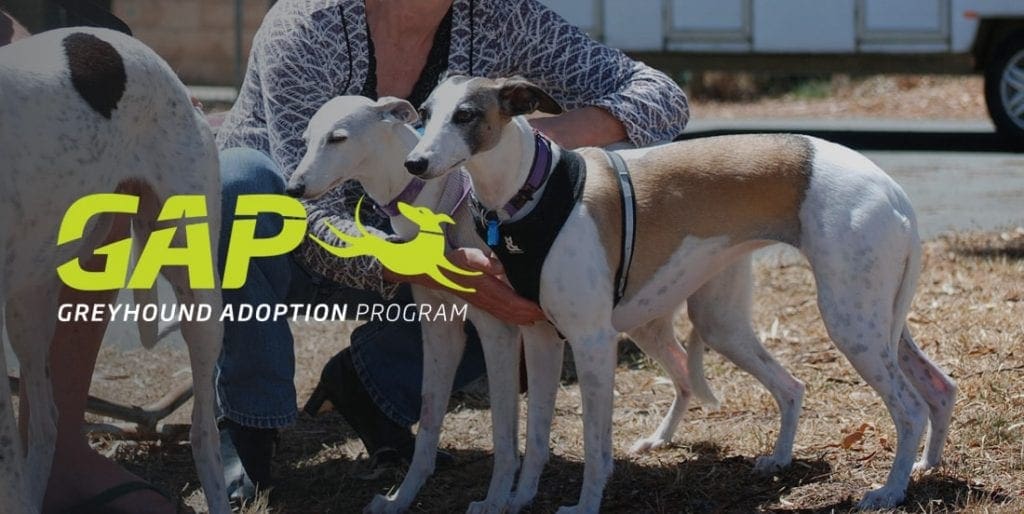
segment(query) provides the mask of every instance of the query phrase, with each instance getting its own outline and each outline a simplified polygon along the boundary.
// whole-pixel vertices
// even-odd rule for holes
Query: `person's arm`
[[[518,74],[542,87],[567,108],[567,112],[556,117],[533,120],[534,125],[567,147],[594,145],[602,146],[625,138],[638,147],[672,140],[681,133],[689,117],[687,100],[680,87],[663,73],[631,59],[620,51],[598,43],[536,0],[525,0],[507,8],[511,10],[504,39],[506,63],[502,72],[509,75]],[[612,120],[620,122],[617,127]]]

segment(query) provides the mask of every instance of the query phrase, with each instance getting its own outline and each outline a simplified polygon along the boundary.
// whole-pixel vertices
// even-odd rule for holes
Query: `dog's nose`
[[[429,161],[425,158],[419,158],[417,159],[410,159],[405,162],[405,166],[409,173],[413,175],[418,176],[422,175],[427,169]]]
[[[285,193],[292,197],[299,198],[303,198],[306,188],[304,181],[296,184],[288,186]]]

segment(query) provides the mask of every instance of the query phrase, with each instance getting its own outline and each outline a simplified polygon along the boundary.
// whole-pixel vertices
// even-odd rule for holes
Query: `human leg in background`
[[[254,493],[253,488],[266,489],[272,485],[271,465],[278,436],[277,429],[293,423],[297,415],[294,382],[294,363],[293,340],[287,320],[276,321],[224,322],[224,346],[218,365],[217,390],[221,416],[222,453],[229,492],[234,497],[250,498]],[[284,182],[274,162],[263,153],[249,149],[236,148],[221,151],[222,212],[224,220],[233,220],[237,196],[244,194],[284,194]],[[284,302],[290,285],[293,265],[290,255],[252,259],[244,287],[222,291],[225,307],[243,304],[274,304]],[[282,220],[279,215],[262,214],[257,220],[256,237],[270,237],[281,232]],[[233,224],[224,222],[221,230],[219,263],[222,274]]]

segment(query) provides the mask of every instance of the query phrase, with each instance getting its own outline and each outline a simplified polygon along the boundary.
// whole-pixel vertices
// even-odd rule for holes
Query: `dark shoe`
[[[254,498],[257,492],[269,490],[273,485],[271,474],[271,467],[279,438],[277,429],[264,429],[244,426],[225,418],[221,423],[221,435],[222,439],[221,450],[226,479],[230,495],[235,499],[248,501]]]
[[[328,401],[340,413],[360,438],[371,457],[371,467],[376,468],[377,464],[391,466],[396,462],[410,463],[415,447],[415,439],[409,427],[405,427],[394,422],[381,411],[365,389],[354,367],[350,349],[346,348],[333,357],[324,367],[319,383],[303,409],[308,414],[315,417]],[[436,469],[450,466],[454,460],[450,454],[438,450]]]

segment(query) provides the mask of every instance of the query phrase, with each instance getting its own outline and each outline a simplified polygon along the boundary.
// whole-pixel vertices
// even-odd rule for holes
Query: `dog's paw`
[[[868,510],[889,509],[897,506],[903,502],[905,495],[905,491],[899,490],[889,487],[882,487],[882,488],[868,492],[856,507],[861,510]]]
[[[779,472],[788,467],[791,462],[791,458],[782,459],[772,455],[767,455],[765,456],[761,456],[756,459],[753,470],[756,474],[763,475],[771,475]]]
[[[939,464],[939,462],[931,462],[924,458],[916,462],[913,466],[912,471],[915,472],[922,472],[930,470],[936,468]]]
[[[370,504],[363,509],[363,514],[397,514],[403,512],[407,509],[392,499],[386,496],[377,494],[373,499]]]
[[[522,491],[517,491],[508,506],[508,512],[511,514],[516,514],[531,504],[535,496],[536,491],[529,493]]]
[[[574,505],[572,506],[565,506],[561,507],[557,510],[557,514],[588,514],[591,512],[597,514],[598,510],[589,511],[580,505]]]
[[[671,442],[669,439],[662,438],[655,436],[642,438],[633,443],[629,451],[632,454],[642,454],[657,449],[661,448],[667,445]]]
[[[506,512],[506,503],[504,502],[499,503],[491,501],[484,500],[482,501],[472,502],[467,509],[467,514],[500,514]]]

